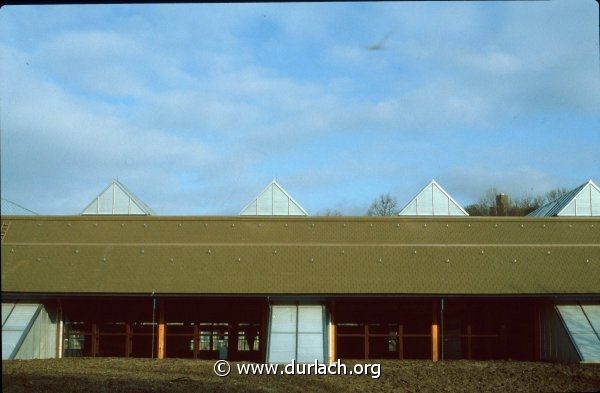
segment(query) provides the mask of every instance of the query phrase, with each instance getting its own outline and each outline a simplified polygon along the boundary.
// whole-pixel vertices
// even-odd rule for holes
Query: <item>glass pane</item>
[[[298,331],[301,333],[307,333],[311,332],[316,333],[322,333],[324,324],[323,319],[323,306],[318,305],[316,306],[298,306]]]
[[[292,333],[296,331],[296,306],[273,306],[271,309],[271,332],[285,332]]]
[[[324,345],[323,334],[308,333],[298,333],[298,353],[297,362],[313,362],[317,359],[320,363],[324,361]]]
[[[274,333],[272,332],[270,336],[268,361],[272,363],[286,363],[291,362],[291,360],[295,358],[296,346],[296,335],[293,333]]]

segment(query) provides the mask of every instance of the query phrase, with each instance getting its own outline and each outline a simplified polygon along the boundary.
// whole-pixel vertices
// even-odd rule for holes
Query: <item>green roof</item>
[[[2,242],[1,269],[2,293],[74,294],[151,294],[247,295],[483,295],[600,294],[600,218],[464,217],[425,218],[409,217],[215,217],[111,216],[24,217],[2,216],[2,225],[6,230]]]

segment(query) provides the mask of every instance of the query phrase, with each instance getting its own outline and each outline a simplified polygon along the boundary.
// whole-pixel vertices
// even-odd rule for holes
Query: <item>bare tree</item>
[[[565,188],[560,188],[560,187],[551,190],[545,193],[545,198],[544,203],[546,203],[554,201],[558,199],[570,191]]]
[[[495,215],[495,209],[496,197],[499,193],[495,187],[490,188],[473,204],[466,206],[465,209],[471,216],[484,216]]]
[[[317,215],[322,216],[342,216],[342,214],[339,210],[327,208],[322,212]]]
[[[366,214],[366,215],[371,216],[396,216],[399,212],[398,204],[396,198],[392,196],[388,193],[389,194],[382,194],[374,201],[373,201]]]
[[[506,213],[510,216],[524,216],[535,210],[544,204],[556,200],[568,192],[567,188],[557,188],[547,192],[542,195],[532,195],[528,194],[518,199],[509,199]],[[467,206],[465,209],[471,216],[493,216],[497,214],[496,209],[496,196],[500,192],[494,187],[487,190],[482,197],[479,198],[476,203]]]
[[[544,202],[544,198],[540,196],[525,195],[525,196],[510,203],[508,209],[508,216],[524,216],[535,210],[541,206]]]

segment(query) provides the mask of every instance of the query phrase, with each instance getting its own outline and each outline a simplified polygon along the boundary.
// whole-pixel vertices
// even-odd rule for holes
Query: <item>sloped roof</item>
[[[440,186],[435,180],[431,180],[401,211],[398,215],[448,216],[468,216],[468,213]]]
[[[154,215],[154,212],[149,207],[126,188],[123,184],[114,179],[81,213],[83,215]]]
[[[589,294],[600,296],[598,281],[600,274],[600,219],[587,217],[316,217],[202,217],[112,216],[18,217],[2,216],[2,224],[11,223],[1,246],[1,286],[3,293],[139,294],[242,295],[334,295],[338,294],[445,295],[486,295]]]
[[[303,216],[307,216],[308,214],[301,205],[292,198],[283,188],[279,183],[273,180],[259,193],[259,195],[250,202],[238,215],[280,215]]]
[[[9,200],[0,197],[1,202],[0,209],[1,215],[37,215],[37,213]]]
[[[532,212],[527,216],[547,217],[556,216],[600,216],[600,190],[591,179],[589,181],[570,191],[559,198],[544,205]]]

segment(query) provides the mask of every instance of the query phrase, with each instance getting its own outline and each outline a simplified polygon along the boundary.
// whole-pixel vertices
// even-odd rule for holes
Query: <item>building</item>
[[[600,189],[591,179],[589,181],[570,191],[561,197],[542,206],[529,214],[529,216],[542,217],[577,216],[600,216]]]
[[[250,203],[243,208],[239,215],[261,216],[309,216],[304,208],[290,196],[290,194],[276,181],[272,180]]]
[[[423,188],[399,213],[400,216],[468,216],[469,214],[433,179],[430,183]]]
[[[56,352],[63,355],[189,357],[279,361],[338,358],[489,358],[583,360],[597,359],[598,285],[600,274],[600,220],[579,218],[414,218],[202,217],[102,216],[30,217],[4,216],[1,222],[10,224],[2,240],[3,330],[6,316],[13,318],[3,304],[38,302],[53,321],[49,336],[56,330]],[[569,331],[569,320],[589,320],[585,329]]]
[[[180,217],[98,214],[75,216],[2,216],[2,283],[3,358],[80,356],[179,357],[279,362],[348,359],[506,359],[574,362],[600,360],[600,219],[596,217],[470,217],[466,216],[330,217],[247,215],[224,217]],[[257,212],[262,193],[249,206]]]
[[[138,198],[121,183],[117,180],[113,180],[108,186],[95,197],[81,213],[81,215],[155,215],[151,208]]]

